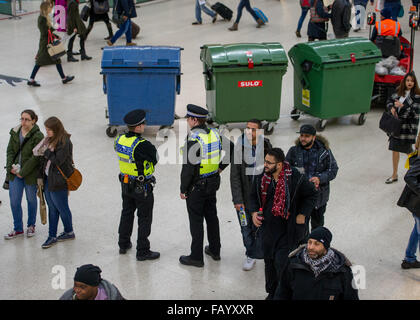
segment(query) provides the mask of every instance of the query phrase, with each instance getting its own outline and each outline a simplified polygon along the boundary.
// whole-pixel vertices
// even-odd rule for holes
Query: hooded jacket
[[[243,133],[238,139],[235,145],[235,149],[233,155],[233,162],[231,165],[230,179],[233,204],[244,204],[246,210],[249,205],[249,195],[251,190],[252,178],[256,175],[261,174],[263,168],[260,169],[257,167],[259,160],[265,160],[258,157],[261,147],[265,148],[261,154],[264,158],[266,154],[272,146],[268,138],[264,138],[263,144],[259,143],[253,148]],[[252,163],[253,159],[257,162],[253,168]],[[255,156],[253,156],[252,148],[255,150]]]
[[[124,300],[126,299],[122,296],[117,287],[108,281],[104,279],[102,279],[99,285],[99,288],[101,288],[105,289],[108,300]],[[69,289],[61,296],[59,300],[77,300],[76,295],[73,289]]]
[[[317,201],[315,207],[316,209],[323,206],[329,201],[330,187],[330,181],[336,178],[338,167],[335,159],[330,149],[328,140],[321,135],[317,135],[314,143],[318,151],[318,157],[315,176],[320,179],[320,185],[319,185]],[[295,146],[291,147],[286,155],[286,159],[291,165],[297,167],[301,173],[304,173],[303,147],[301,146],[299,138],[295,140]]]
[[[342,253],[335,249],[331,248],[334,252],[338,262],[330,266],[317,277],[308,265],[303,261],[303,250],[307,244],[303,244],[290,254],[279,282],[274,299],[279,300],[359,300],[357,290],[352,287],[353,275],[350,262]]]
[[[19,174],[24,178],[26,185],[32,185],[36,184],[36,181],[40,164],[39,162],[39,158],[34,156],[32,150],[43,138],[43,135],[36,123],[31,130],[26,135],[25,139],[28,139],[21,152],[21,168]],[[11,173],[12,165],[18,163],[19,159],[19,154],[13,164],[14,157],[19,153],[20,143],[19,137],[21,129],[21,124],[10,130],[10,139],[7,148],[7,155],[6,166],[7,176],[11,182],[16,176]]]
[[[406,185],[397,203],[398,206],[407,208],[411,213],[420,218],[420,158],[416,157],[413,161],[410,161],[410,168],[405,175],[404,178]]]

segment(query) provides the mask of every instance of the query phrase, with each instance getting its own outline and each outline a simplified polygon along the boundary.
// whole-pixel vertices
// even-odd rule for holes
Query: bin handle
[[[107,94],[107,89],[106,76],[107,75],[103,74],[103,88],[104,94]]]
[[[182,74],[178,74],[180,75],[177,75],[176,80],[176,91],[179,96],[180,92],[181,78],[181,76]]]
[[[298,67],[295,66],[295,62],[291,56],[290,58],[291,62],[294,68],[294,69],[298,75],[302,78],[303,78],[302,85],[305,89],[309,89],[309,83],[310,83],[305,73],[303,72],[302,71],[300,66]]]

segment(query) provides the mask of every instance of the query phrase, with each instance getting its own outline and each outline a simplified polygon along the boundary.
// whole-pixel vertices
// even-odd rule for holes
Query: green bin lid
[[[271,43],[244,43],[221,45],[222,44],[203,45],[200,58],[209,68],[215,67],[238,66],[248,66],[248,59],[252,58],[254,65],[288,65],[288,59],[284,49],[281,44],[277,42]]]
[[[351,37],[351,38],[327,40],[314,42],[300,43],[291,48],[288,53],[292,60],[294,58],[300,61],[307,60],[320,64],[345,62],[351,60],[352,56],[354,57],[355,61],[369,59],[379,60],[382,56],[381,52],[373,42],[366,38],[356,37]]]

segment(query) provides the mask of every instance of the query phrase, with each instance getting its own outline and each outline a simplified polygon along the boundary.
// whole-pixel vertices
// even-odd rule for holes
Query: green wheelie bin
[[[206,103],[209,113],[209,123],[214,122],[221,124],[244,122],[254,118],[264,122],[264,130],[268,135],[273,131],[275,122],[279,119],[281,99],[282,79],[287,69],[288,59],[284,49],[280,43],[243,43],[222,45],[218,44],[201,46],[200,58],[203,63],[206,97]]]
[[[372,89],[374,84],[375,66],[381,58],[381,52],[376,45],[366,38],[354,37],[355,38],[338,39],[315,42],[301,43],[297,44],[290,49],[288,54],[294,69],[294,107],[291,113],[292,120],[298,120],[301,113],[309,114],[320,119],[317,124],[317,128],[320,132],[326,127],[327,119],[360,113],[358,124],[363,125],[366,119],[366,113],[370,111]]]

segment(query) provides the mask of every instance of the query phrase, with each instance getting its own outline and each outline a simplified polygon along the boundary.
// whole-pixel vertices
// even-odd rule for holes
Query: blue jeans
[[[400,10],[401,3],[399,2],[392,2],[390,3],[386,3],[384,4],[384,8],[388,8],[391,9],[392,14],[391,18],[397,22],[398,14]]]
[[[211,10],[208,8],[207,8],[205,4],[201,5],[199,4],[199,0],[196,0],[196,4],[195,11],[196,20],[201,23],[202,23],[201,12],[201,10],[207,14],[212,17],[216,16],[216,13]]]
[[[259,19],[255,12],[254,11],[251,7],[250,2],[249,0],[240,0],[240,2],[237,9],[237,17],[235,23],[239,23],[240,19],[242,15],[243,8],[245,7],[250,14],[252,15],[256,22]]]
[[[299,31],[299,33],[301,29],[305,18],[309,9],[308,7],[301,7],[301,14],[300,18],[298,22],[297,31]]]
[[[416,260],[416,252],[418,247],[420,251],[420,218],[419,218],[414,215],[413,215],[415,222],[415,224],[409,239],[408,245],[406,249],[405,258],[406,262],[415,262]]]
[[[112,42],[110,43],[115,43],[125,32],[126,38],[126,42],[131,44],[132,38],[131,20],[129,17],[124,23],[119,26],[119,29],[114,35],[110,41]]]
[[[64,226],[64,232],[68,233],[73,231],[72,220],[72,215],[68,203],[68,190],[53,191],[49,191],[48,187],[48,183],[46,179],[44,181],[44,189],[45,197],[48,207],[49,233],[49,237],[56,237],[59,219],[60,217],[62,221]]]
[[[25,190],[28,207],[28,220],[27,225],[28,227],[32,225],[35,226],[36,221],[37,207],[37,199],[36,195],[37,187],[36,185],[27,185],[23,179],[16,176],[13,180],[14,181],[10,180],[9,185],[9,195],[11,208],[13,216],[14,224],[14,231],[23,231],[22,210],[22,206],[21,206],[23,194],[23,190]]]
[[[251,215],[247,212],[246,211],[247,225],[245,226],[241,226],[239,211],[237,211],[237,216],[240,227],[244,245],[246,250],[246,256],[253,258],[255,257],[255,234],[256,228],[252,221],[252,219]]]

